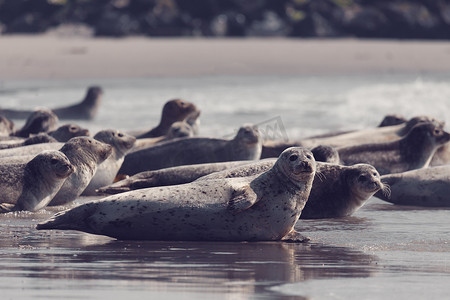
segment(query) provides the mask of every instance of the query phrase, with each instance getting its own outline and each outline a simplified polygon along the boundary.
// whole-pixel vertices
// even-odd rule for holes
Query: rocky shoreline
[[[186,1],[176,0],[21,0],[2,0],[0,4],[0,34],[43,33],[75,25],[79,33],[97,36],[122,37],[127,36],[150,36],[154,37],[187,36],[218,37],[259,37],[263,36],[335,38],[340,37],[415,39],[450,39],[450,2],[443,0],[432,1],[410,0],[375,1],[363,0],[193,0]]]

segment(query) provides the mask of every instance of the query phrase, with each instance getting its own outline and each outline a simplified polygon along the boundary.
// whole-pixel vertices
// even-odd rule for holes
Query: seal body
[[[425,168],[400,173],[383,175],[381,179],[390,186],[391,194],[385,194],[378,192],[374,195],[378,198],[391,203],[401,205],[405,205],[429,207],[450,207],[450,165]]]
[[[112,147],[108,145],[89,137],[75,137],[64,144],[60,151],[64,153],[77,170],[67,178],[61,188],[48,205],[50,206],[66,204],[76,199],[82,193],[89,183],[97,170],[97,166],[107,158],[112,153]]]
[[[261,138],[259,133],[255,127],[247,125],[240,128],[235,138],[231,140],[210,138],[195,138],[179,139],[171,141],[148,148],[143,149],[127,154],[120,170],[119,174],[133,175],[140,172],[165,168],[182,165],[243,160],[254,160],[259,159],[261,152]]]
[[[251,163],[248,161],[233,161],[229,162],[209,163],[202,164],[186,165],[173,167],[150,171],[146,171],[138,173],[130,177],[106,186],[101,187],[97,189],[97,193],[102,194],[114,194],[137,189],[162,186],[175,185],[187,183],[191,182],[201,177],[212,173],[239,166],[245,165]]]
[[[303,149],[296,148],[286,150],[270,170],[258,176],[205,181],[159,188],[151,188],[114,195],[95,202],[87,203],[57,215],[48,221],[38,225],[36,229],[71,229],[109,236],[120,239],[165,240],[205,240],[240,241],[281,240],[291,233],[309,194],[315,170],[315,161],[310,151]]]
[[[75,171],[73,166],[65,155],[58,151],[45,151],[26,163],[11,163],[13,164],[4,163],[0,164],[0,188],[2,192],[0,195],[0,211],[5,212],[17,210],[21,210],[36,211],[46,206],[58,191],[67,177]]]
[[[166,102],[163,108],[160,123],[154,128],[149,131],[136,135],[138,139],[164,136],[168,133],[169,129],[173,123],[180,121],[184,121],[188,119],[191,122],[195,123],[195,120],[199,117],[200,113],[198,109],[194,104],[189,102],[182,99],[173,99]]]
[[[438,148],[450,140],[450,134],[444,131],[438,126],[432,123],[423,123],[415,125],[406,136],[398,141],[383,143],[364,144],[355,146],[338,148],[341,163],[345,165],[350,165],[358,163],[365,163],[373,165],[379,172],[380,174],[397,173],[420,168],[427,167],[429,164],[433,155]]]
[[[112,154],[106,159],[98,165],[94,176],[93,176],[85,190],[83,191],[82,195],[96,195],[95,190],[103,186],[113,183],[115,177],[123,162],[125,155],[133,146],[136,140],[135,137],[119,131],[117,130],[101,130],[93,138],[99,141],[112,146]]]

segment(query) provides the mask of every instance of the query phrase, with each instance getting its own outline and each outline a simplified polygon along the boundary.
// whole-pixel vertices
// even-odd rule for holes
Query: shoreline
[[[100,38],[69,38],[47,35],[13,35],[0,37],[0,47],[2,54],[0,58],[0,80],[56,79],[115,78],[179,77],[194,76],[240,75],[340,75],[414,73],[443,72],[450,72],[450,41],[384,40],[340,39],[296,39],[274,38],[221,39],[189,38],[159,38],[129,37],[120,39]]]

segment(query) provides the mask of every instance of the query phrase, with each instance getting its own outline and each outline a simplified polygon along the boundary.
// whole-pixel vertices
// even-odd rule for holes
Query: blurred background
[[[57,32],[61,34],[120,37],[132,35],[149,36],[194,36],[217,37],[279,36],[292,37],[319,37],[323,38],[346,37],[418,39],[450,39],[450,1],[446,0],[258,0],[93,0],[0,0],[0,32],[4,34]]]

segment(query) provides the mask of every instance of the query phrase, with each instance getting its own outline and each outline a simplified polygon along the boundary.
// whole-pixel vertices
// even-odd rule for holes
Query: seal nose
[[[312,171],[312,167],[309,161],[302,161],[299,166],[302,171],[306,171],[310,172]]]

